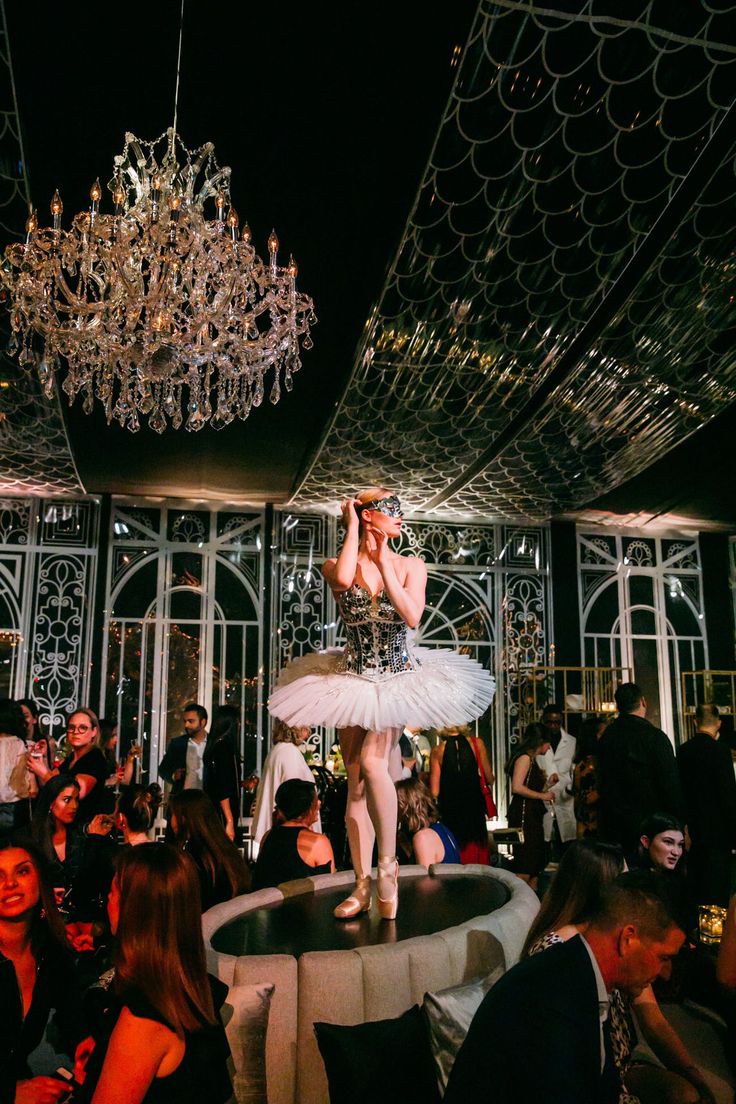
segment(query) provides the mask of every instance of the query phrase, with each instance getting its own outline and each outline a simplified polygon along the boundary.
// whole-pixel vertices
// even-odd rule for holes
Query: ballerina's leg
[[[366,798],[366,785],[361,770],[361,753],[366,734],[364,729],[356,727],[339,730],[338,737],[347,775],[348,793],[345,819],[352,864],[358,879],[370,876],[374,843],[376,835]]]
[[[389,770],[390,756],[397,732],[391,728],[383,731],[367,731],[361,745],[360,762],[361,775],[365,784],[368,811],[376,834],[378,849],[378,880],[377,884],[379,909],[384,917],[391,919],[396,915],[397,893],[396,837],[397,829],[397,798],[395,786]]]

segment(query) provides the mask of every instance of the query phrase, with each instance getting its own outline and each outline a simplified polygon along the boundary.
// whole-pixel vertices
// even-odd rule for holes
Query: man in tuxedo
[[[677,759],[686,807],[686,817],[691,843],[688,859],[688,877],[693,903],[727,906],[730,898],[732,853],[736,846],[736,783],[730,749],[718,740],[721,723],[717,707],[712,704],[703,703],[697,706],[695,717],[696,733],[677,750]]]
[[[473,1020],[450,1077],[443,1104],[517,1104],[539,1100],[547,1104],[617,1104],[621,1087],[611,1050],[608,1020],[609,993],[615,987],[635,997],[664,970],[683,945],[684,935],[670,915],[653,876],[636,873],[624,875],[603,891],[602,900],[584,933],[525,959],[507,972],[486,995]]]

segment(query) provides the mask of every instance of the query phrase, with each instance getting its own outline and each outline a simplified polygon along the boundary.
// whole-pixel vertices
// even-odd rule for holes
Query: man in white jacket
[[[576,823],[572,787],[576,741],[562,726],[562,712],[558,704],[550,703],[544,709],[541,720],[549,734],[550,748],[545,754],[537,757],[537,763],[547,774],[548,787],[555,795],[554,805],[549,806],[544,819],[545,840],[549,841],[553,838],[555,822],[558,828],[560,843],[565,844],[576,838]]]

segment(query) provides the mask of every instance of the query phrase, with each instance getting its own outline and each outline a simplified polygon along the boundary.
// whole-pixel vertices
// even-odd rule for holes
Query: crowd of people
[[[727,905],[736,837],[736,777],[730,751],[718,739],[721,721],[714,704],[698,705],[694,734],[675,752],[668,736],[647,720],[643,691],[632,682],[617,687],[615,719],[586,717],[576,738],[565,729],[563,709],[551,701],[515,742],[503,779],[496,779],[486,748],[470,726],[487,711],[496,689],[493,677],[468,655],[418,647],[412,638],[426,605],[427,564],[389,547],[402,533],[402,503],[388,488],[374,486],[343,503],[344,540],[322,569],[345,630],[346,648],[300,656],[283,668],[268,704],[276,726],[254,810],[253,835],[260,850],[252,872],[238,848],[241,775],[238,710],[226,704],[209,713],[195,700],[183,705],[183,733],[169,741],[157,772],[167,786],[165,840],[151,840],[164,803],[160,787],[140,783],[141,746],[131,744],[120,758],[117,726],[82,704],[70,712],[60,744],[45,732],[34,701],[0,700],[0,1104],[54,1104],[72,1093],[75,1104],[222,1104],[231,1097],[227,1043],[220,1013],[227,988],[207,974],[201,912],[246,892],[332,871],[345,860],[322,829],[319,790],[300,749],[313,725],[337,728],[346,777],[344,824],[356,886],[333,911],[337,921],[353,921],[374,906],[383,921],[395,921],[399,904],[398,863],[499,863],[487,826],[507,795],[512,871],[543,899],[518,962],[485,994],[455,1061],[444,1099],[559,1104],[714,1104],[708,1080],[662,1012],[655,985],[682,962],[698,904]],[[71,1069],[58,1077],[30,1066],[52,1016]],[[736,902],[730,902],[717,972],[720,985],[736,990]],[[418,731],[435,737],[426,766],[417,758]],[[656,1062],[641,1061],[634,1044],[639,1035],[648,1042]],[[541,881],[553,856],[558,864],[548,888]]]
[[[118,760],[116,726],[99,719],[84,706],[70,712],[63,741],[58,744],[43,734],[34,702],[0,702],[0,973],[0,1021],[5,1028],[0,1053],[0,1103],[49,1104],[67,1098],[71,1083],[75,1102],[224,1101],[232,1096],[227,1064],[229,1052],[218,1011],[227,989],[207,976],[201,932],[201,912],[250,889],[251,874],[234,842],[240,799],[240,765],[237,750],[237,711],[220,706],[207,732],[207,710],[193,702],[184,707],[185,736],[171,741],[160,772],[171,784],[165,842],[152,842],[163,798],[160,786],[134,780],[141,749],[135,744]],[[33,1074],[27,1062],[43,1038],[52,1011],[62,1051],[71,1057],[68,1077]]]

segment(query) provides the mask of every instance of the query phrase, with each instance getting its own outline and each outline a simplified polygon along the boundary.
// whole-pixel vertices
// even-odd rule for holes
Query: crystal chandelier
[[[316,321],[311,298],[296,290],[297,267],[292,258],[285,268],[278,264],[279,243],[274,231],[268,239],[268,262],[262,261],[253,247],[247,223],[241,228],[229,196],[230,168],[217,166],[212,143],[192,152],[182,145],[174,126],[152,143],[127,133],[123,153],[114,159],[114,175],[109,184],[114,213],[102,214],[99,180],[90,189],[90,208],[75,215],[68,231],[61,228],[62,202],[57,191],[51,203],[52,227],[40,228],[34,211],[27,220],[25,241],[7,246],[0,278],[10,298],[12,348],[22,365],[37,366],[45,393],[53,395],[56,369],[68,368],[62,386],[71,403],[81,393],[85,412],[90,414],[97,396],[108,418],[135,432],[143,415],[159,434],[170,424],[196,431],[208,423],[219,429],[237,417],[244,419],[263,399],[269,371],[270,401],[276,403],[301,365],[299,344],[311,349],[310,325]]]

